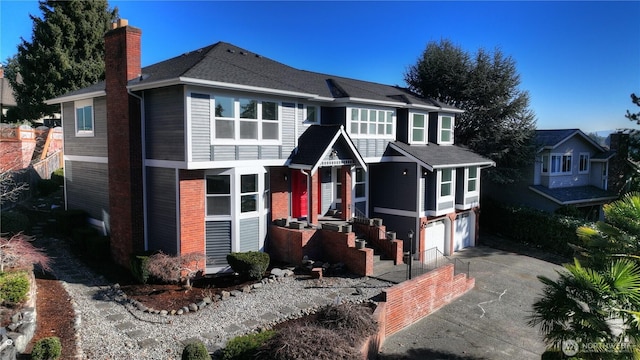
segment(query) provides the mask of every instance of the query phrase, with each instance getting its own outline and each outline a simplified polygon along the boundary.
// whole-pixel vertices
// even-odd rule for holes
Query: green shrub
[[[39,340],[35,343],[31,355],[31,359],[36,360],[53,360],[58,359],[61,355],[62,346],[59,337],[47,337]]]
[[[57,184],[59,186],[63,186],[64,184],[64,169],[62,168],[60,168],[51,173],[51,180]]]
[[[211,360],[211,357],[208,352],[204,344],[199,341],[188,343],[183,350],[181,360]]]
[[[535,209],[522,207],[522,208],[506,206],[495,202],[485,201],[482,208],[481,228],[493,232],[501,234],[516,241],[536,246],[559,255],[569,257],[573,256],[573,250],[568,244],[581,244],[576,234],[577,227],[590,224],[588,221],[546,212]]]
[[[4,234],[8,234],[9,236],[14,235],[20,232],[28,232],[30,228],[30,222],[29,217],[21,212],[17,211],[2,211],[0,214],[0,232]]]
[[[228,341],[226,346],[223,351],[222,356],[223,360],[253,360],[259,348],[267,341],[273,337],[276,333],[274,330],[268,330],[257,333],[254,333],[236,337]]]
[[[97,260],[101,260],[106,261],[110,259],[110,247],[109,236],[96,235],[94,236],[90,236],[86,238],[85,243],[87,253],[92,259]]]
[[[15,272],[7,272],[0,274],[0,303],[16,304],[25,301],[29,288],[29,283],[27,271],[17,271]]]
[[[137,255],[133,254],[130,259],[130,267],[132,276],[136,279],[136,281],[142,284],[146,284],[150,276],[149,271],[147,267],[149,260],[149,254],[143,254]]]
[[[40,179],[37,184],[37,189],[40,196],[47,196],[58,190],[60,186],[56,181],[49,179]]]
[[[258,280],[261,279],[269,265],[270,259],[269,255],[265,252],[253,251],[247,252],[235,252],[227,255],[227,260],[233,271],[244,277],[254,280]]]

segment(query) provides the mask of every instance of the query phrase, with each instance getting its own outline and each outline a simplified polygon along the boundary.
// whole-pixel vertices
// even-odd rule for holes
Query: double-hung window
[[[579,158],[579,173],[584,174],[589,172],[590,154],[588,153],[580,153]]]
[[[358,137],[378,137],[389,138],[394,137],[395,125],[395,116],[393,111],[358,108],[350,108],[350,134]]]
[[[94,136],[94,124],[93,103],[93,99],[78,101],[74,102],[75,112],[76,136]]]
[[[466,191],[471,193],[472,192],[477,192],[478,190],[478,167],[469,167],[467,170],[467,187]]]
[[[427,141],[427,114],[411,113],[411,119],[410,130],[411,128],[410,139],[411,139],[410,143],[415,144],[425,144]]]
[[[231,215],[231,182],[230,175],[210,175],[206,177],[206,214],[209,216],[227,216]]]
[[[226,139],[230,140],[249,141],[278,141],[280,138],[280,116],[279,103],[272,101],[263,101],[255,99],[245,98],[237,98],[225,96],[215,96],[214,138],[222,140]]]
[[[454,140],[454,120],[453,116],[445,115],[439,115],[439,125],[438,144],[453,144]]]
[[[551,155],[550,162],[551,174],[570,174],[572,170],[572,154],[565,154],[561,155]]]
[[[454,181],[453,183],[454,175],[454,169],[443,169],[438,172],[439,188],[439,196],[441,199],[444,198],[452,197],[454,193],[453,194],[454,188]]]
[[[240,178],[241,200],[241,213],[253,212],[258,210],[258,174],[249,174],[247,175],[241,175]]]
[[[318,123],[319,114],[318,109],[316,106],[307,105],[305,108],[304,117],[305,115],[305,123]]]
[[[543,174],[547,174],[549,171],[549,155],[543,155],[542,158],[541,171]]]
[[[356,168],[355,171],[355,198],[362,198],[366,197],[366,179],[364,170],[361,168]]]

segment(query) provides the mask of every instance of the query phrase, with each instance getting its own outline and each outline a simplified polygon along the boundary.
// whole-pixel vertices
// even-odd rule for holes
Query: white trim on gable
[[[93,98],[106,96],[106,90],[100,90],[94,92],[79,94],[77,95],[65,96],[57,98],[45,100],[44,103],[48,105],[61,104],[67,102],[82,100],[93,99]]]

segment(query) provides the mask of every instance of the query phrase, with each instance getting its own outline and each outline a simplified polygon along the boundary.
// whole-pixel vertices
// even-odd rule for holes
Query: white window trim
[[[282,145],[283,112],[282,101],[277,99],[266,97],[254,97],[250,95],[241,95],[225,93],[211,93],[194,91],[194,93],[206,94],[210,96],[211,140],[212,145]],[[216,97],[228,97],[234,99],[234,118],[219,118],[234,122],[234,139],[222,139],[216,138],[215,123],[217,118],[215,114]],[[257,101],[257,110],[258,119],[246,119],[240,118],[240,105],[239,98],[253,100]],[[258,139],[240,139],[240,121],[257,122]],[[262,102],[274,102],[277,106],[278,120],[262,120]],[[278,122],[278,139],[262,139],[262,123],[275,123]]]
[[[549,157],[549,174],[552,176],[562,176],[571,175],[573,172],[573,168],[574,164],[573,159],[573,154],[571,153],[552,153]],[[569,169],[569,171],[565,172],[561,171],[563,163],[562,161],[564,156],[568,156],[571,160],[571,163]],[[560,157],[560,171],[553,172],[553,158],[556,157]]]
[[[468,186],[471,179],[469,176],[470,170],[468,166],[466,169],[465,167],[465,185],[464,183],[465,189],[465,196],[468,195],[475,195],[479,194],[480,190],[480,168],[475,166],[476,170],[476,177],[474,178],[476,182],[476,190],[472,191],[469,191]]]
[[[551,157],[549,154],[546,154],[541,156],[541,169],[540,167],[541,174],[549,174],[550,172],[550,165],[551,165],[550,161]],[[545,162],[546,164],[547,169],[546,171],[544,170],[545,166]],[[546,157],[546,162],[545,160]]]
[[[207,171],[205,175],[205,221],[223,221],[232,220],[235,211],[234,190],[234,181],[233,172],[230,170]],[[229,194],[230,200],[230,210],[229,215],[209,215],[207,209],[207,200],[211,195],[207,194],[206,183],[207,177],[212,176],[217,176],[219,175],[226,176],[230,176],[230,190]]]
[[[413,112],[409,112],[409,128],[408,126],[409,135],[408,133],[409,144],[424,144],[428,143],[429,136],[428,135],[428,130],[429,126],[428,125],[429,117],[427,113]],[[424,115],[424,124],[423,131],[424,129],[423,137],[422,141],[416,141],[413,139],[414,121],[414,115]]]
[[[353,106],[346,108],[346,126],[347,132],[351,138],[366,138],[389,139],[396,139],[396,113],[395,109],[382,108],[378,107],[357,107]],[[358,109],[360,115],[362,110],[372,111],[370,110],[379,111],[385,111],[385,117],[387,112],[392,112],[391,134],[385,134],[381,135],[376,133],[375,135],[368,134],[362,134],[361,135],[359,131],[358,134],[354,134],[351,130],[351,126],[352,122],[351,115],[353,109]],[[368,116],[367,124],[371,124]],[[358,120],[358,124],[362,124],[362,121]],[[378,126],[378,122],[376,122],[376,126]],[[387,124],[385,121],[385,129]]]
[[[439,113],[438,116],[438,127],[437,140],[439,145],[453,145],[454,143],[455,121],[455,117],[453,114],[443,113]],[[450,117],[451,119],[451,128],[449,129],[451,133],[450,139],[451,140],[446,142],[442,141],[442,130],[443,132],[442,123],[443,117]]]
[[[437,171],[437,184],[436,188],[437,192],[437,203],[453,200],[455,199],[455,186],[456,174],[456,170],[452,168],[448,169],[441,169]],[[441,194],[442,176],[442,170],[451,170],[451,194],[444,196]]]
[[[93,103],[93,99],[86,99],[84,100],[79,100],[74,102],[74,117],[75,137],[95,137],[95,112]],[[91,106],[91,126],[92,130],[90,131],[82,130],[78,130],[77,109],[86,107]]]
[[[581,174],[588,174],[590,171],[590,153],[585,152],[581,152],[580,154],[579,152],[578,163],[578,173]],[[581,165],[581,161],[583,156],[586,157],[586,170],[580,170]]]
[[[356,208],[355,204],[363,202],[365,203],[365,208],[364,215],[368,217],[368,199],[369,183],[368,172],[363,170],[364,181],[358,182],[356,180],[356,169],[359,167],[353,167],[351,172],[352,184],[352,203],[353,205],[352,216],[357,216],[356,212]],[[364,184],[364,197],[356,197],[356,184]]]
[[[320,120],[320,106],[311,104],[301,104],[299,102],[297,106],[302,105],[303,107],[303,115],[302,115],[304,120],[302,122],[303,124],[308,125],[318,124],[320,123],[319,118]],[[314,120],[308,120],[308,107],[314,107],[316,110],[316,115]]]

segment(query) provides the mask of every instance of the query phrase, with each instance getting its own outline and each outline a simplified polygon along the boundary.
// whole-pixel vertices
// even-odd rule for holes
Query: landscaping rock
[[[280,276],[284,276],[284,270],[277,268],[275,268],[271,270],[271,275],[274,275],[278,277]]]
[[[203,300],[204,303],[207,304],[207,305],[212,303],[213,302],[211,298],[209,297],[205,297]]]
[[[189,311],[194,311],[192,312],[198,311],[198,307],[195,303],[191,303],[190,305],[189,303]]]

